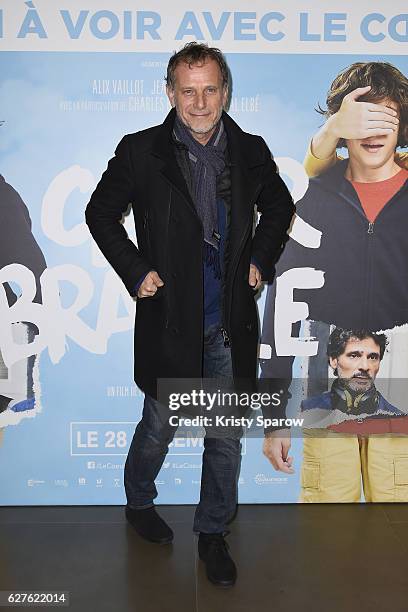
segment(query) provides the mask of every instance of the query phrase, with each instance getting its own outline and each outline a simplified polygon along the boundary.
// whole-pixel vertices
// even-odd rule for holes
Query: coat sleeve
[[[262,188],[257,201],[257,209],[260,214],[260,219],[255,231],[252,244],[252,259],[259,263],[262,273],[262,280],[272,283],[275,273],[275,265],[281,253],[288,238],[287,234],[295,209],[292,198],[284,182],[278,174],[276,165],[265,142],[260,138],[261,145],[265,151],[265,161],[262,176]]]
[[[126,135],[117,146],[114,157],[110,161],[87,205],[85,214],[86,222],[95,241],[105,257],[123,281],[130,295],[135,296],[137,292],[137,281],[153,268],[141,255],[134,243],[130,240],[122,223],[122,218],[134,196],[134,170],[132,166],[129,151],[128,137]]]

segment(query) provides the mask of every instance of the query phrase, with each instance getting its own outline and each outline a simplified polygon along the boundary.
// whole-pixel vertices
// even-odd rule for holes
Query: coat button
[[[173,326],[171,329],[172,333],[176,335],[180,332],[179,331],[177,327]]]
[[[253,328],[253,325],[250,321],[248,324],[247,322],[245,326],[248,332],[251,332]]]

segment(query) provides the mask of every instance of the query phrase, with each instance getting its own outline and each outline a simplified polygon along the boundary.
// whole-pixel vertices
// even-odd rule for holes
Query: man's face
[[[375,136],[363,139],[350,140],[346,140],[350,160],[358,164],[361,169],[377,169],[382,167],[391,159],[393,159],[398,139],[398,130],[390,134],[379,136]],[[387,99],[383,99],[375,102],[393,108],[399,115],[399,109],[396,103]]]
[[[330,358],[330,364],[333,369],[337,368],[338,376],[341,379],[347,379],[349,387],[353,390],[363,392],[367,390],[372,386],[380,367],[380,346],[371,338],[367,338],[360,340],[351,338],[347,343],[344,351],[338,358]]]
[[[215,127],[221,116],[223,108],[227,101],[227,87],[223,85],[221,71],[216,61],[211,59],[202,63],[189,66],[186,62],[180,62],[174,70],[174,89],[168,86],[167,92],[171,105],[176,108],[178,116],[191,132],[194,138],[204,145],[210,139]]]

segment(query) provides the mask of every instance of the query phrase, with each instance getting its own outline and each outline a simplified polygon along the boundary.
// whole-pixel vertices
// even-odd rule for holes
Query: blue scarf
[[[206,145],[201,145],[192,135],[190,131],[177,115],[174,126],[175,137],[187,147],[192,175],[194,202],[204,230],[204,262],[213,268],[216,278],[221,278],[219,255],[219,246],[220,236],[218,230],[217,207],[217,191],[216,186],[217,176],[221,174],[225,167],[225,153],[227,142],[224,126],[222,120],[218,123],[212,136]]]

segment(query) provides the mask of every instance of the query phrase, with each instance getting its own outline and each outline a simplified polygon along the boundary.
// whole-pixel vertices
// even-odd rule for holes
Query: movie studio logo
[[[114,486],[115,488],[119,488],[120,486],[120,479],[118,478],[114,478]]]
[[[43,480],[32,479],[28,479],[27,482],[27,486],[29,487],[33,487],[38,485],[45,484],[45,481]]]
[[[68,481],[65,479],[57,479],[55,480],[54,481],[54,485],[60,487],[68,487]]]
[[[97,488],[101,488],[103,486],[103,482],[101,478],[97,478],[99,479],[96,479],[96,486]]]
[[[278,484],[287,482],[287,477],[281,477],[267,476],[263,473],[258,473],[254,478],[255,483],[258,485]]]
[[[165,462],[164,464],[163,462],[162,469],[168,469],[170,466],[170,462]],[[174,463],[173,466],[174,468]]]
[[[175,469],[200,469],[202,464],[198,463],[194,463],[186,462],[180,463],[174,462],[171,466]]]
[[[79,477],[78,479],[78,483],[81,487],[82,486],[86,485],[86,478],[82,477]]]
[[[176,477],[175,476],[174,481],[176,485],[180,485],[182,482],[181,478]]]
[[[261,473],[257,473],[254,479],[256,484],[258,485],[262,485],[269,484],[272,482],[272,477],[267,477],[265,474]]]

